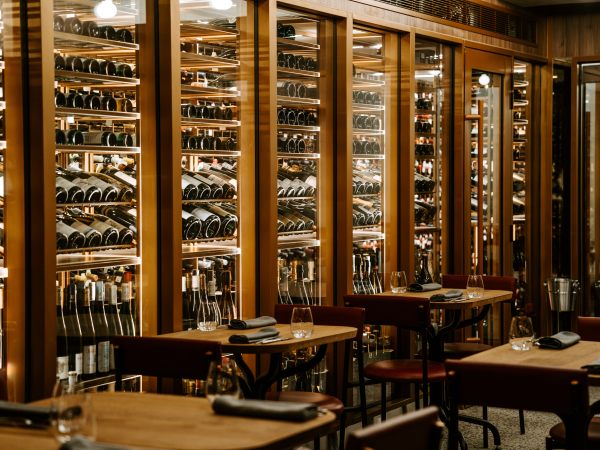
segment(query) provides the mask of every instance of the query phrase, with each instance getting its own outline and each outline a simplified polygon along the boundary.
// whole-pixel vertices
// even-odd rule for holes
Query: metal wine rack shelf
[[[113,40],[98,38],[82,35],[57,31],[54,31],[55,50],[63,52],[79,52],[87,50],[93,51],[102,50],[116,50],[114,49],[135,51],[139,50],[139,45],[135,43],[131,43]]]
[[[220,41],[226,39],[230,39],[237,38],[239,34],[238,30],[235,28],[231,28],[209,24],[197,23],[182,23],[180,27],[180,37],[184,40],[187,38],[195,38],[201,33],[203,41],[212,40],[216,40]]]
[[[87,152],[99,154],[138,154],[142,151],[140,147],[111,146],[89,145],[56,145],[56,150],[62,152],[74,153]]]
[[[134,112],[108,111],[104,110],[82,109],[78,108],[58,107],[55,112],[55,116],[76,116],[79,120],[96,121],[100,119],[114,119],[123,121],[130,120],[140,120],[140,113]]]
[[[320,45],[288,38],[277,38],[278,49],[279,48],[286,50],[291,50],[295,49],[300,50],[313,50],[315,51],[320,49]]]
[[[353,112],[380,112],[385,111],[385,106],[381,105],[368,104],[360,103],[354,103],[353,102],[352,107]]]
[[[223,243],[220,245],[212,244],[214,245],[198,245],[193,241],[184,241],[182,249],[183,258],[186,259],[199,258],[211,256],[221,256],[236,255],[240,254],[240,249],[236,245],[235,240],[229,240],[233,245],[226,245]]]
[[[182,98],[194,98],[200,96],[207,98],[221,99],[222,98],[239,98],[241,94],[240,90],[234,89],[213,87],[209,86],[203,86],[199,83],[195,85],[182,84],[181,89]]]
[[[111,87],[136,86],[140,84],[140,80],[137,78],[133,78],[107,75],[82,72],[77,72],[65,70],[55,70],[55,78],[61,81],[61,85],[70,85],[63,82],[70,81],[77,85],[81,85],[81,81],[86,82],[86,86],[90,86],[90,83],[100,84],[103,87]],[[91,84],[92,87],[95,84]]]
[[[296,125],[278,124],[278,129],[281,130],[285,130],[301,132],[319,132],[321,127],[317,126],[306,126]]]
[[[135,248],[128,248],[121,250],[114,250],[90,254],[72,253],[76,250],[69,250],[71,253],[59,253],[57,250],[57,271],[82,270],[104,267],[135,265],[141,264],[141,258],[135,254]]]
[[[277,101],[278,105],[299,105],[316,106],[320,104],[320,99],[306,98],[295,97],[283,96],[278,96]]]
[[[241,123],[239,120],[225,120],[213,119],[195,118],[181,117],[181,126],[191,126],[214,127],[239,127]]]
[[[374,136],[381,136],[385,134],[385,131],[383,130],[362,129],[360,129],[352,128],[352,133],[357,135]]]
[[[277,71],[278,75],[291,76],[301,77],[320,78],[320,72],[310,71],[308,70],[294,69],[278,66]]]
[[[373,88],[384,87],[385,85],[385,81],[381,80],[372,80],[364,78],[357,77],[353,77],[352,82],[353,88],[360,88],[365,87]]]
[[[278,152],[277,154],[277,158],[294,159],[318,159],[320,158],[320,154],[316,153],[304,153],[296,152],[292,153],[286,152]]]
[[[214,150],[190,149],[182,149],[182,155],[191,156],[204,156],[217,157],[236,158],[240,157],[241,151]]]
[[[384,160],[385,156],[382,154],[360,154],[356,153],[351,157],[355,160]]]
[[[205,69],[209,70],[216,68],[224,69],[229,68],[238,69],[240,65],[239,60],[219,57],[217,56],[211,56],[185,52],[181,52],[181,65],[182,69]]]

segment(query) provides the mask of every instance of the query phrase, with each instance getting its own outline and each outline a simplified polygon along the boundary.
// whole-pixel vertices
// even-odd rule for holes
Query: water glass
[[[292,335],[296,338],[300,338],[311,337],[313,330],[313,320],[311,310],[309,307],[294,307],[292,313],[291,321],[290,326]]]
[[[201,301],[199,307],[198,311],[197,326],[201,331],[211,331],[215,330],[220,322],[220,312],[217,303],[214,301]]]
[[[483,279],[482,275],[469,275],[467,280],[466,291],[468,298],[482,298],[484,289]]]
[[[95,440],[96,436],[96,420],[91,395],[83,390],[83,386],[79,384],[69,386],[63,382],[58,382],[55,386],[51,403],[52,419],[52,428],[54,436],[59,442],[63,443],[68,441],[76,435],[83,436],[91,440]]]
[[[213,361],[210,363],[206,381],[205,394],[211,405],[216,396],[229,396],[235,398],[240,398],[241,391],[237,371],[237,366],[234,360],[227,357],[223,356],[220,361]]]
[[[407,290],[407,282],[406,273],[403,271],[392,271],[390,279],[390,286],[393,293],[405,293]]]
[[[523,314],[512,318],[509,333],[510,344],[512,349],[518,351],[526,351],[530,350],[535,336],[532,323],[531,318]]]

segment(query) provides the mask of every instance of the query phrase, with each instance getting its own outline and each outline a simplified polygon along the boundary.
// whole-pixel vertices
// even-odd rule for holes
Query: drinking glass
[[[291,321],[290,326],[292,334],[295,338],[300,338],[311,337],[313,330],[313,322],[311,310],[309,307],[294,307],[292,313]]]
[[[62,443],[66,442],[76,435],[80,435],[92,440],[96,439],[96,419],[93,407],[92,398],[90,394],[84,391],[82,383],[67,386],[66,382],[57,382],[54,389],[51,402],[52,420],[52,428],[55,438]]]
[[[216,396],[228,396],[239,399],[241,392],[239,381],[237,373],[237,366],[234,360],[227,357],[223,356],[220,361],[213,361],[210,363],[206,382],[205,394],[211,405]]]
[[[469,275],[467,280],[466,291],[468,298],[482,298],[484,289],[483,279],[482,275]]]
[[[531,318],[523,314],[521,314],[512,318],[509,333],[510,343],[513,350],[522,351],[526,351],[530,350],[535,336],[532,323]]]
[[[390,284],[392,293],[405,293],[407,289],[407,282],[406,273],[403,271],[392,271],[390,279]]]
[[[214,301],[201,301],[199,305],[197,323],[198,328],[202,331],[211,331],[215,330],[220,322],[220,314],[217,303]]]

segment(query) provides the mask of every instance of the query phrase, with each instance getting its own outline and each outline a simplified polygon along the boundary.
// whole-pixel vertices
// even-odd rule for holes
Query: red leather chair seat
[[[444,343],[443,355],[445,359],[461,359],[465,357],[470,356],[490,349],[493,347],[487,344],[471,342],[463,343],[459,342]]]
[[[310,403],[326,409],[339,416],[344,411],[344,404],[337,398],[323,393],[299,391],[282,391],[280,392],[271,392],[267,393],[266,399],[271,400],[284,401],[298,403]]]
[[[587,449],[593,450],[596,449],[600,449],[600,417],[594,417],[590,422],[588,430],[588,444]],[[561,422],[556,425],[552,427],[549,433],[552,438],[556,443],[564,445],[565,441],[565,429],[564,424]]]
[[[422,360],[416,360],[400,359],[396,360],[393,359],[374,362],[366,366],[364,370],[364,375],[368,378],[379,381],[402,382],[422,382]],[[443,381],[446,377],[446,372],[444,364],[439,362],[428,361],[428,377],[430,382]]]

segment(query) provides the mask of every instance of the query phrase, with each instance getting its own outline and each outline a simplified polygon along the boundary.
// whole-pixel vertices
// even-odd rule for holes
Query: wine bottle
[[[61,214],[57,217],[59,217],[61,222],[69,226],[83,235],[85,239],[85,243],[82,247],[99,247],[102,243],[102,236],[99,231],[65,214]],[[69,247],[72,248],[80,248],[78,247]]]
[[[197,199],[199,194],[197,184],[200,184],[192,178],[185,174],[183,174],[181,179],[182,199],[185,200],[193,200]]]
[[[98,28],[99,36],[100,38],[105,39],[112,40],[116,40],[116,31],[114,27],[110,25],[103,25],[105,26],[101,26]]]
[[[134,194],[133,189],[129,186],[123,183],[118,181],[114,178],[102,173],[88,174],[105,183],[113,188],[117,190],[117,195],[116,200],[122,202],[129,202],[133,200]]]
[[[100,70],[101,74],[112,76],[116,76],[116,66],[114,62],[106,60],[102,60],[104,61],[100,61]]]
[[[69,17],[65,19],[64,20],[64,32],[69,33],[78,34],[82,34],[83,29],[81,21],[75,16],[71,17]]]
[[[198,315],[200,308],[201,299],[200,288],[200,274],[198,269],[193,269],[191,273],[191,293],[189,302],[190,308],[190,316],[191,324],[192,328],[199,328],[199,320]]]
[[[191,290],[191,275],[188,271],[186,274],[182,276],[182,308],[183,330],[191,330],[195,328],[195,321],[196,321],[191,312],[193,306],[193,302]]]
[[[110,342],[109,338],[110,332],[104,306],[105,296],[104,280],[98,280],[95,284],[95,293],[92,291],[92,315],[94,326],[96,332],[97,348],[97,371],[100,375],[108,373],[110,369]]]
[[[209,301],[208,296],[206,280],[206,275],[203,273],[199,273],[199,287],[200,301],[198,305],[198,328],[202,331],[214,331],[221,320],[219,307],[215,301]]]
[[[98,176],[99,174],[83,172],[84,171],[67,171],[63,169],[66,174],[67,172],[70,176],[79,178],[79,179],[83,180],[99,189],[101,193],[101,201],[106,202],[112,202],[117,201],[119,195],[119,191],[113,180],[109,179],[112,184],[110,184],[105,181]]]
[[[123,336],[123,330],[117,306],[117,286],[112,282],[109,281],[105,283],[105,294],[108,307],[107,318],[109,330],[109,336]],[[110,345],[109,360],[109,365],[110,371],[114,371],[115,367],[114,354],[114,347],[111,341]]]
[[[132,316],[132,310],[131,305],[133,292],[132,291],[132,282],[123,282],[121,285],[121,304],[120,315],[121,321],[123,328],[123,334],[126,336],[135,336],[136,334],[135,322]]]
[[[200,170],[196,173],[205,177],[213,183],[221,187],[222,191],[222,198],[229,199],[234,198],[236,192],[237,180],[233,180],[232,177],[220,172],[214,171]],[[217,196],[212,198],[218,198]]]
[[[94,21],[88,20],[90,21],[84,21],[82,24],[82,34],[88,36],[92,37],[97,38],[100,36],[99,29],[97,23]]]
[[[85,224],[101,233],[102,237],[102,246],[111,246],[117,244],[119,239],[119,231],[104,221],[98,219],[93,215],[84,213],[80,210],[72,208],[65,213],[72,218],[80,222]]]
[[[56,178],[57,192],[58,195],[58,188],[66,190],[67,194],[67,201],[70,203],[79,203],[83,202],[85,198],[85,194],[83,190],[78,186],[64,178],[58,175]]]
[[[201,225],[200,237],[205,238],[212,238],[216,237],[220,229],[221,225],[219,217],[202,207],[199,206],[188,209],[188,213],[189,212],[200,220],[202,227]]]
[[[201,230],[201,223],[199,219],[192,214],[182,209],[182,240],[190,240],[198,238]]]
[[[131,188],[136,190],[137,184],[137,179],[117,169],[111,165],[103,167],[100,172],[109,176],[125,184]]]
[[[102,214],[108,217],[118,223],[128,228],[135,234],[137,233],[137,213],[135,208],[124,207],[110,206],[106,206],[99,209]]]
[[[184,169],[184,173],[197,180],[210,188],[210,193],[209,198],[224,198],[224,191],[222,185],[205,177],[203,174],[189,171]]]
[[[84,235],[79,231],[73,228],[65,223],[61,220],[57,218],[56,224],[57,242],[57,248],[63,248],[74,249],[81,248],[85,247],[86,240]],[[64,247],[64,238],[68,239],[66,247]]]
[[[96,289],[92,282],[83,283],[83,282],[77,283],[78,293],[78,313],[80,320],[82,334],[83,350],[83,364],[82,379],[89,379],[96,376],[96,363],[97,359],[96,350],[96,337],[92,319],[90,306],[92,291]]]
[[[65,295],[67,302],[67,308],[64,316],[66,329],[68,340],[67,342],[69,351],[69,371],[73,370],[77,372],[78,376],[82,374],[83,366],[83,346],[81,326],[77,312],[76,298],[77,294],[77,288],[73,279],[71,282],[65,289]]]
[[[84,202],[99,202],[102,198],[102,191],[96,186],[88,181],[84,179],[79,177],[72,172],[67,171],[58,166],[57,165],[55,169],[57,176],[57,183],[59,183],[59,178],[65,179],[69,181],[74,185],[79,187],[84,193]]]
[[[234,235],[237,229],[238,223],[238,218],[233,214],[227,211],[222,208],[217,204],[211,204],[209,203],[202,206],[213,214],[217,216],[220,220],[220,227],[218,231],[218,236],[225,237],[230,237]]]
[[[186,183],[194,185],[196,190],[196,195],[195,199],[206,199],[210,198],[211,194],[211,189],[209,185],[192,176],[188,173],[183,172],[182,175],[182,196],[185,200],[186,191],[185,190],[187,186]]]
[[[83,145],[84,143],[84,136],[82,132],[76,129],[72,129],[67,131],[66,135],[67,141],[70,145]]]
[[[68,336],[63,309],[63,290],[59,287],[58,280],[56,283],[56,327],[57,331],[56,352],[56,377],[60,380],[66,380],[68,375],[69,367]]]
[[[56,129],[55,132],[55,141],[56,145],[66,145],[68,141],[67,139],[67,135],[64,131],[60,129]]]
[[[231,288],[231,271],[227,270],[224,270],[221,275],[222,281],[222,292],[221,301],[219,306],[221,315],[221,324],[228,325],[232,320],[237,319],[237,310],[234,297],[233,299]]]

